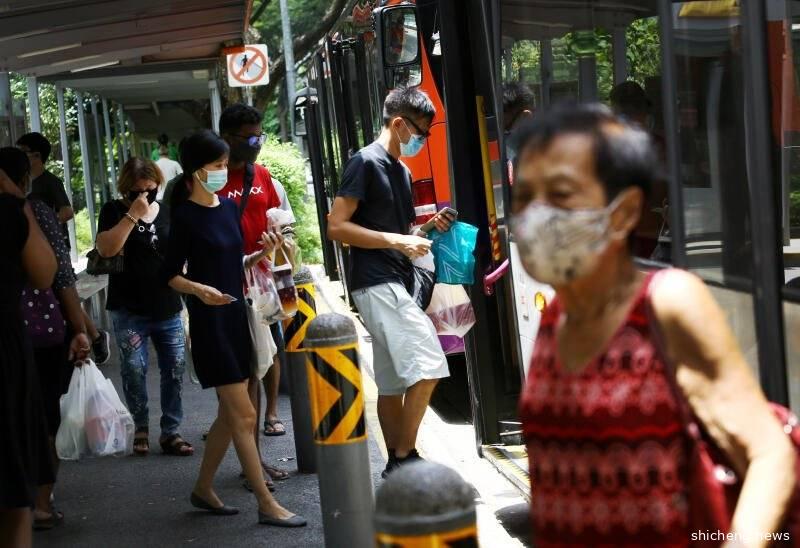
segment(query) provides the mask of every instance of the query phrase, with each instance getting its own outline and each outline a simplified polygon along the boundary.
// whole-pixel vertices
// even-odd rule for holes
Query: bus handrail
[[[495,270],[490,272],[484,276],[484,292],[488,297],[494,294],[494,286],[498,280],[504,276],[508,270],[510,265],[510,259],[505,259]]]

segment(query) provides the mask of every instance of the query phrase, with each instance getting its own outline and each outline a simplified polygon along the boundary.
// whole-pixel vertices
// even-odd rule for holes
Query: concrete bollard
[[[311,357],[307,366],[311,413],[316,451],[325,542],[326,548],[366,548],[374,546],[374,532],[372,520],[373,494],[369,462],[362,382],[358,359],[358,337],[353,320],[338,314],[324,314],[317,317],[308,328],[304,343]]]
[[[306,363],[309,358],[304,346],[304,341],[308,327],[316,317],[316,306],[315,302],[316,292],[312,275],[308,267],[304,267],[293,277],[298,293],[298,312],[294,317],[284,323],[287,363],[284,371],[288,372],[293,430],[298,470],[304,473],[313,473],[317,471],[312,425],[310,414],[308,384]]]
[[[424,461],[406,464],[393,471],[377,491],[375,515],[376,543],[377,548],[435,548],[447,546],[457,546],[461,548],[478,547],[475,502],[475,490],[455,470],[440,464]]]

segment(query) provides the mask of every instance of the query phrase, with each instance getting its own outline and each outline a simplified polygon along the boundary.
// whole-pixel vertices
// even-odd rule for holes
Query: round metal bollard
[[[444,546],[455,546],[465,548],[478,547],[474,488],[462,479],[456,471],[444,465],[425,461],[421,461],[402,466],[393,471],[377,491],[375,515],[376,546],[380,548],[436,548]]]
[[[305,345],[311,359],[307,363],[307,369],[311,414],[316,451],[325,542],[326,548],[366,548],[374,546],[374,531],[372,522],[373,496],[364,412],[364,399],[358,359],[358,338],[353,320],[338,314],[323,314],[311,322],[306,334]]]
[[[304,473],[315,473],[317,470],[310,411],[306,361],[310,358],[305,349],[304,342],[308,327],[316,317],[316,306],[315,301],[316,293],[313,277],[308,267],[304,267],[293,277],[298,293],[298,311],[295,317],[284,323],[287,362],[285,372],[288,368],[291,411],[298,470]]]

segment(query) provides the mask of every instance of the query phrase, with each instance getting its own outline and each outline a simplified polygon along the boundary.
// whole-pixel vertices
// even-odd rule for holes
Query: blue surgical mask
[[[414,134],[409,130],[406,124],[406,128],[409,132],[411,134],[408,142],[406,143],[401,142],[400,145],[401,156],[408,157],[416,156],[423,148],[425,144],[425,136]]]
[[[220,191],[227,185],[228,173],[227,169],[211,171],[203,169],[200,171],[205,171],[206,175],[206,180],[204,181],[198,176],[197,178],[205,190],[210,193],[214,194]]]

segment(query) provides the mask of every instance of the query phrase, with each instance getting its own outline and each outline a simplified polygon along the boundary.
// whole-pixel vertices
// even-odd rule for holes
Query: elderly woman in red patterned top
[[[618,119],[602,105],[564,105],[540,116],[517,134],[519,152],[514,189],[514,233],[524,267],[535,279],[554,286],[557,296],[544,313],[520,409],[529,451],[532,488],[532,517],[537,545],[684,546],[692,543],[693,518],[700,509],[689,483],[688,464],[690,445],[681,411],[685,404],[743,479],[731,529],[758,546],[766,545],[762,535],[779,529],[794,487],[795,453],[747,366],[723,314],[701,280],[679,269],[647,274],[637,270],[629,251],[629,237],[637,223],[658,162],[646,133]]]

